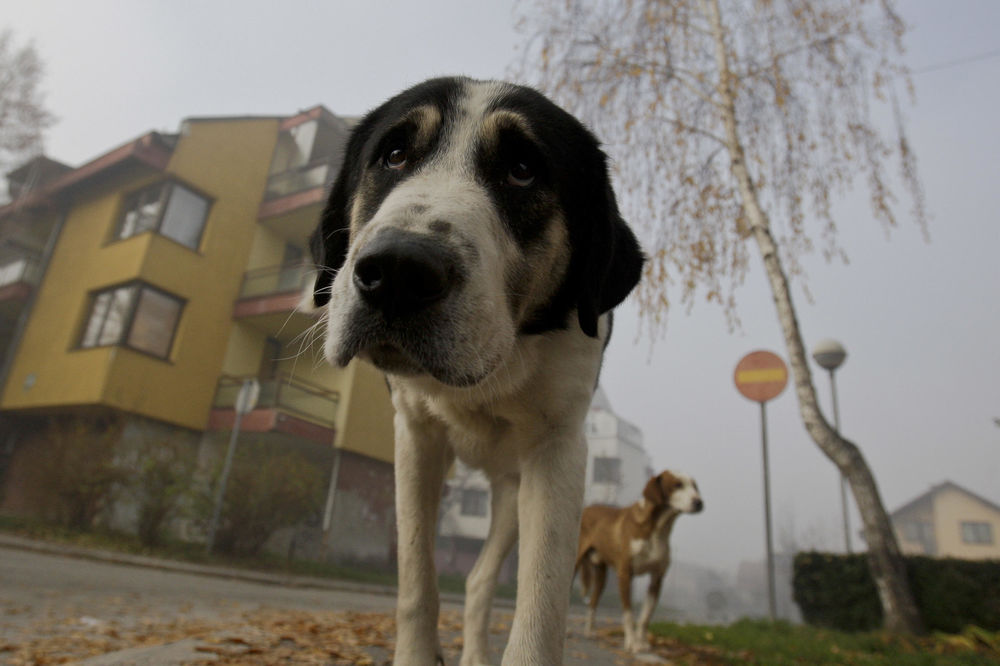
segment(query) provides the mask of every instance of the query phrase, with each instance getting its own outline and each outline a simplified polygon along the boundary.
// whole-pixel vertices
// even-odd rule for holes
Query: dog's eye
[[[385,166],[390,169],[400,169],[407,164],[407,154],[404,148],[396,148],[387,152],[384,157]]]
[[[508,171],[507,180],[508,184],[519,187],[528,187],[534,182],[535,178],[534,174],[530,166],[523,162],[518,161],[513,164]]]

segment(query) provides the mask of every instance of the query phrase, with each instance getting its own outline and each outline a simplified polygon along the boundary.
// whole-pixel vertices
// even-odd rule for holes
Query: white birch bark
[[[838,434],[825,419],[820,411],[807,360],[806,351],[799,328],[788,281],[770,227],[769,220],[761,205],[747,166],[736,118],[735,97],[718,0],[703,0],[703,9],[711,27],[719,76],[718,89],[732,173],[738,184],[741,201],[763,261],[784,336],[802,420],[812,439],[848,480],[862,518],[870,568],[882,605],[885,630],[921,634],[924,628],[907,580],[904,562],[873,476],[859,448]]]

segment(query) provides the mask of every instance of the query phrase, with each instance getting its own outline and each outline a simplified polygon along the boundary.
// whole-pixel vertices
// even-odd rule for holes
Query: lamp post
[[[834,421],[834,427],[839,436],[840,430],[839,412],[835,380],[835,370],[840,367],[846,358],[846,351],[840,343],[831,339],[826,339],[818,342],[813,349],[813,358],[819,365],[828,371],[830,379]],[[852,553],[850,534],[846,479],[841,472],[841,498],[845,547],[847,553]]]
[[[259,397],[260,385],[256,378],[250,378],[243,381],[234,405],[235,419],[228,445],[223,468],[217,486],[213,504],[213,510],[208,530],[205,554],[211,554],[214,545],[227,484],[233,460],[243,416],[255,408]]]

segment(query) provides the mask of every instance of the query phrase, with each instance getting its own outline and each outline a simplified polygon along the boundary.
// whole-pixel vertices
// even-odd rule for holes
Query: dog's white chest
[[[669,545],[669,530],[665,530],[658,526],[647,539],[632,539],[629,544],[632,568],[636,575],[647,573],[664,568],[669,561],[670,552]]]

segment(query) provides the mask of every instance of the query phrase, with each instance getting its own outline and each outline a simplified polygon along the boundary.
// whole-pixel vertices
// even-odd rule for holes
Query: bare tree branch
[[[673,0],[567,0],[557,3],[524,1],[522,26],[535,29],[530,42],[540,55],[522,77],[536,77],[540,87],[582,117],[626,157],[614,163],[626,215],[645,231],[649,260],[637,294],[644,320],[653,329],[663,326],[671,301],[668,293],[679,289],[681,303],[690,307],[698,293],[723,307],[731,326],[737,324],[735,290],[746,277],[751,238],[763,259],[794,376],[801,417],[814,441],[850,482],[863,518],[871,568],[890,629],[917,632],[922,628],[901,564],[901,556],[873,476],[858,448],[830,428],[819,408],[791,295],[790,278],[802,279],[801,257],[815,249],[817,237],[827,259],[846,256],[838,244],[832,201],[861,181],[867,189],[873,214],[887,230],[898,224],[896,182],[887,171],[892,162],[899,163],[899,182],[913,204],[910,215],[926,232],[927,215],[915,158],[906,138],[895,88],[897,80],[909,86],[908,72],[901,61],[903,25],[890,0]],[[889,103],[896,134],[888,136],[873,121],[875,107]]]

